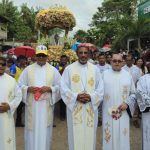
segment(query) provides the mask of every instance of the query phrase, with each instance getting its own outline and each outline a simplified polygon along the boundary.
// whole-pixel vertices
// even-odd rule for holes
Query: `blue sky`
[[[27,3],[28,7],[32,7],[30,6],[36,7],[47,8],[51,6],[53,6],[57,4],[60,5],[65,6],[70,10],[71,10],[74,15],[76,19],[76,24],[77,24],[72,33],[73,33],[80,29],[85,30],[87,30],[89,27],[89,23],[91,23],[92,18],[93,14],[97,11],[97,7],[100,6],[103,1],[104,0],[13,0],[13,1],[15,5],[19,6],[23,3]]]

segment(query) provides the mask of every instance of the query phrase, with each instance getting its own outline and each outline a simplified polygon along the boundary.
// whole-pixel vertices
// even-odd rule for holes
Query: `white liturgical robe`
[[[98,118],[98,107],[103,98],[103,82],[101,78],[100,72],[96,66],[88,62],[87,64],[83,65],[81,64],[77,61],[66,68],[62,76],[61,83],[61,96],[67,107],[67,114],[68,134],[69,150],[95,150],[96,137],[96,133]],[[77,95],[83,92],[85,92],[91,95],[91,102],[84,104],[77,101]]]
[[[142,140],[142,150],[149,150],[150,148],[150,74],[146,74],[140,78],[137,84],[137,100],[140,110],[142,113],[142,137],[143,135]]]
[[[5,73],[4,75],[0,76],[0,104],[6,102],[4,103],[8,103],[10,107],[10,110],[4,113],[0,113],[0,150],[16,150],[16,146],[15,131],[14,119],[13,115],[15,111],[22,99],[22,95],[21,91],[14,78]]]
[[[99,64],[95,65],[98,67],[101,74],[103,74],[104,71],[108,69],[111,69],[111,65],[107,64],[103,65],[103,66]]]
[[[123,69],[124,69],[130,73],[132,77],[135,84],[135,86],[137,82],[141,76],[141,72],[139,68],[137,66],[133,65],[130,67],[129,68],[126,64],[124,67],[123,65]]]
[[[113,71],[113,69],[109,69],[111,70],[106,70],[103,75],[104,83],[104,95],[103,108],[102,106],[103,112],[103,124],[103,150],[130,150],[129,135],[130,128],[129,127],[129,114],[130,116],[132,115],[134,111],[135,101],[135,88],[134,83],[130,74],[126,71],[122,69],[121,71]],[[118,108],[123,102],[127,103],[129,107],[128,107],[127,111],[123,111],[121,116],[118,120],[114,120],[111,115],[110,110]]]
[[[60,99],[59,86],[61,77],[58,71],[52,66],[47,63],[43,66],[41,66],[36,63],[32,65],[31,65],[24,69],[19,79],[19,86],[21,86],[23,93],[23,101],[25,104],[25,150],[50,150],[52,137],[53,115],[54,104]],[[36,101],[33,96],[33,94],[26,93],[29,86],[33,86],[38,87],[47,86],[51,87],[52,91],[52,93],[47,93],[46,97],[43,96],[43,99],[39,101]]]

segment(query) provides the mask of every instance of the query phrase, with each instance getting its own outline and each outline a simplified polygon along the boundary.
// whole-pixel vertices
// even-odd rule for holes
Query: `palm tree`
[[[123,48],[127,48],[127,42],[130,38],[131,39],[137,40],[138,45],[138,49],[141,50],[141,38],[148,34],[150,34],[150,19],[148,18],[140,18],[137,20],[129,18],[123,18],[123,19],[119,21],[120,26],[118,31],[119,31],[115,38],[113,42],[113,47],[114,49]]]
[[[141,38],[145,35],[149,34],[150,32],[150,18],[139,18],[138,20],[134,20],[129,24],[127,29],[123,37],[123,39],[132,39],[130,38],[137,40],[138,44],[138,49],[141,50]]]
[[[12,1],[8,0],[2,0],[0,3],[0,13],[1,15],[6,17],[11,18],[12,14],[12,11],[16,11],[14,10],[18,9],[14,6]]]

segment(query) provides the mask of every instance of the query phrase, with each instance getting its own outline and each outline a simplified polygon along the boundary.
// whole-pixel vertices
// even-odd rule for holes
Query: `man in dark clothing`
[[[68,63],[68,57],[66,55],[62,55],[60,59],[60,62],[58,66],[56,66],[56,68],[60,73],[62,75],[64,70]],[[66,116],[66,106],[62,99],[59,101],[60,105],[60,118],[62,121],[65,120]]]

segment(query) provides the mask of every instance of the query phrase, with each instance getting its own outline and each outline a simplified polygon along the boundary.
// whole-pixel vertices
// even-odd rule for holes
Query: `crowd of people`
[[[68,64],[69,58],[65,55],[61,56],[59,65],[53,67],[48,61],[47,63],[48,53],[46,46],[42,45],[37,46],[36,51],[36,56],[34,60],[29,62],[25,56],[20,56],[16,59],[9,57],[0,56],[0,134],[0,150],[16,150],[15,126],[24,126],[24,136],[25,150],[48,150],[51,148],[54,112],[54,106],[59,100],[60,104],[60,114],[61,120],[65,120],[67,115],[68,139],[69,150],[96,150],[96,140],[97,126],[102,124],[102,147],[98,149],[109,150],[130,150],[130,120],[134,117],[139,117],[140,113],[142,120],[142,150],[149,150],[150,144],[150,129],[149,125],[150,121],[150,51],[147,51],[143,58],[139,56],[135,59],[131,52],[127,54],[117,53],[104,53],[102,52],[91,55],[89,48],[84,44],[80,44],[76,52],[78,60],[71,64]]]

